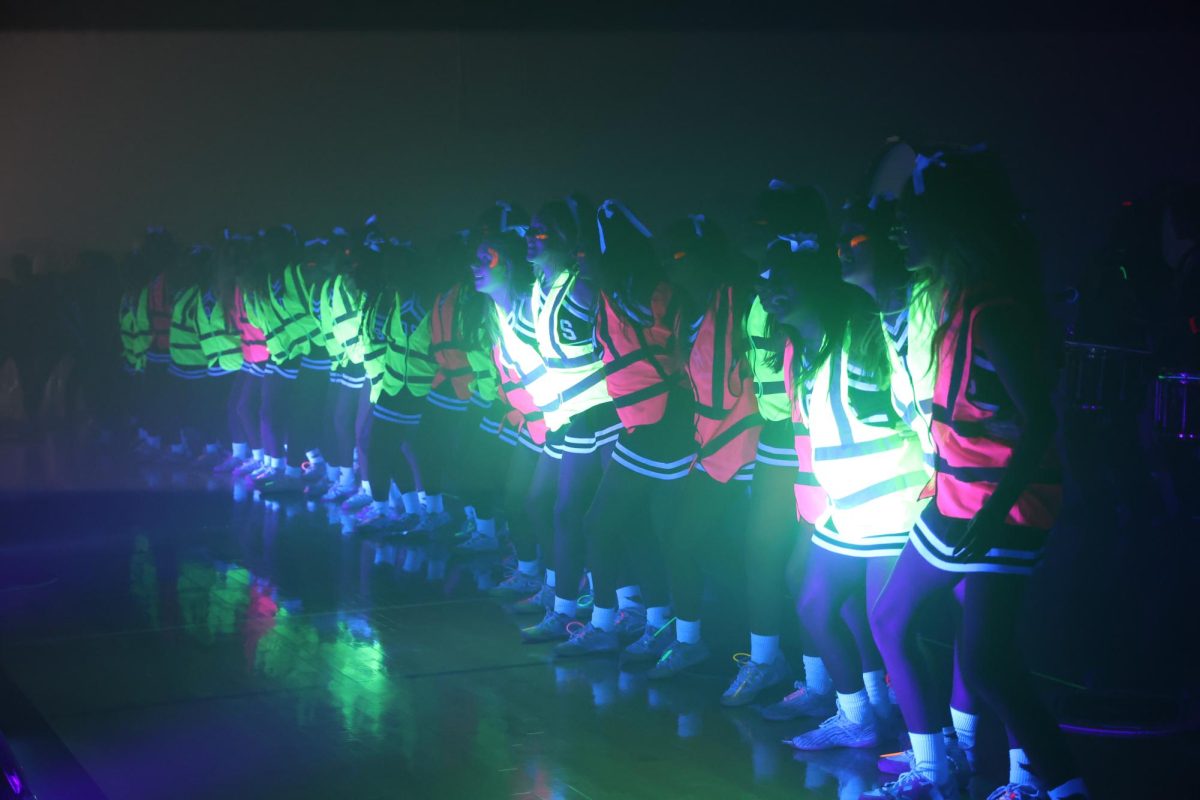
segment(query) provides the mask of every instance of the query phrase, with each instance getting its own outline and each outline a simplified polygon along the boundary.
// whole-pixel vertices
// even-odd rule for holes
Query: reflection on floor
[[[548,645],[522,646],[513,616],[482,593],[504,575],[497,561],[453,558],[446,542],[379,541],[345,533],[338,511],[298,501],[271,503],[202,476],[121,468],[104,474],[104,491],[11,496],[4,519],[13,522],[3,548],[8,577],[0,597],[0,663],[9,693],[28,709],[22,718],[0,720],[41,797],[174,798],[582,798],[853,798],[881,781],[873,752],[841,751],[796,757],[779,740],[802,729],[795,723],[768,723],[751,709],[722,709],[716,701],[735,666],[716,656],[700,672],[653,684],[640,671],[605,658],[554,663]],[[1075,739],[1100,798],[1133,795],[1112,793],[1129,765],[1158,757],[1163,744]]]

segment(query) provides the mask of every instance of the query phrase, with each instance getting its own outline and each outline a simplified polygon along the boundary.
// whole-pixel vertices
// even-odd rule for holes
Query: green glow
[[[1119,268],[1121,272],[1123,279],[1127,281],[1128,277],[1127,271],[1125,266],[1120,266]]]
[[[157,571],[148,538],[144,535],[137,535],[135,539],[133,552],[130,565],[130,593],[151,626],[156,629],[160,626],[159,585]]]

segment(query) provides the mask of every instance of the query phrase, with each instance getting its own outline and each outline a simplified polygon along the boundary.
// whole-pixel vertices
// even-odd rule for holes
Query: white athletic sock
[[[374,501],[373,499],[372,503],[373,507],[381,513],[386,512],[387,505],[388,505],[387,501]]]
[[[669,622],[671,617],[671,611],[669,606],[652,606],[646,608],[647,624],[656,630],[661,628]]]
[[[643,608],[642,604],[639,599],[640,597],[640,587],[635,585],[618,588],[616,592],[619,609],[623,610],[631,608]]]
[[[1047,793],[1052,800],[1064,800],[1074,795],[1078,795],[1088,799],[1090,796],[1082,778],[1074,778],[1056,787],[1049,789]]]
[[[593,606],[591,621],[592,627],[605,631],[611,631],[614,627],[616,616],[616,610],[611,608],[607,609],[597,606]]]
[[[263,463],[265,456],[265,451],[261,448],[251,449],[251,456],[253,460],[259,463]]]
[[[421,509],[420,499],[416,491],[402,493],[401,498],[402,505],[405,513],[416,515],[420,513]]]
[[[363,479],[360,484],[361,490],[364,493],[371,494],[371,486],[369,480]]]
[[[444,497],[440,494],[427,495],[427,496],[425,505],[429,513],[440,513],[444,511]]]
[[[867,719],[867,715],[871,713],[868,693],[863,689],[851,694],[837,693],[837,698],[842,712],[850,721],[856,724],[861,724]]]
[[[476,530],[479,534],[495,540],[497,535],[496,526],[496,521],[493,519],[476,519]]]
[[[244,460],[249,457],[250,452],[248,443],[242,442],[234,442],[232,445],[232,455],[237,458]]]
[[[299,477],[302,475],[302,471],[301,467],[284,466],[284,474],[289,477]]]
[[[931,780],[939,787],[945,785],[949,777],[949,764],[946,753],[945,739],[940,732],[931,734],[920,734],[910,732],[909,736],[913,754],[913,769]]]
[[[563,614],[570,616],[574,616],[577,610],[577,602],[574,600],[569,600],[556,596],[554,602],[554,610],[556,613]]]
[[[701,638],[701,620],[689,621],[676,618],[676,640],[685,644],[696,644],[700,642]]]
[[[270,457],[270,466],[274,469],[279,470],[284,468],[286,464],[285,459],[281,457]]]
[[[469,520],[477,520],[477,512],[476,508],[472,505],[466,505],[462,507],[465,517]]]
[[[552,588],[556,587],[556,574],[554,569],[546,569],[545,574],[546,575],[545,580],[546,585]]]
[[[802,657],[805,673],[805,683],[808,690],[820,694],[827,694],[832,688],[832,681],[821,658],[813,656],[806,655]]]
[[[518,560],[518,572],[524,575],[535,576],[538,574],[538,563],[536,560],[532,561],[524,561]]]
[[[207,453],[220,453],[222,449],[220,443],[208,443],[205,448]]]
[[[751,661],[757,664],[763,665],[771,663],[778,657],[780,646],[780,637],[776,635],[762,635],[750,633],[750,651]]]
[[[1041,789],[1043,788],[1043,783],[1036,775],[1028,770],[1029,760],[1024,750],[1020,748],[1009,749],[1009,760],[1010,764],[1009,775],[1009,782]]]
[[[323,464],[325,460],[322,453],[319,448],[315,448],[312,450],[306,451],[306,455],[310,463],[314,465],[319,464]]]
[[[865,688],[873,706],[885,706],[890,705],[885,674],[884,670],[877,670],[875,671],[863,673],[863,677]]]
[[[968,750],[974,747],[978,722],[978,715],[961,711],[951,706],[950,710],[952,722],[956,733],[959,745],[963,749]]]
[[[341,467],[325,462],[326,479],[331,483],[333,483],[338,481],[341,474]]]

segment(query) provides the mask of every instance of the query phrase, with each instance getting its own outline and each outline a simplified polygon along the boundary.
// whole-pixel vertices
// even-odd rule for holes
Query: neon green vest
[[[173,304],[169,337],[169,352],[171,360],[175,365],[182,367],[207,367],[208,361],[201,348],[199,332],[197,328],[197,309],[200,293],[198,287],[192,286],[182,291],[176,298]]]
[[[122,353],[125,363],[134,370],[139,371],[145,369],[146,353],[149,349],[152,337],[148,311],[148,288],[143,288],[132,302],[126,304],[124,297],[119,312],[119,317]]]
[[[333,286],[330,292],[329,313],[322,309],[322,325],[328,324],[333,344],[328,344],[331,354],[337,349],[341,360],[335,365],[364,364],[364,345],[361,333],[364,296],[362,292],[357,291],[351,292],[341,275],[335,277]]]
[[[493,402],[499,395],[499,375],[491,353],[477,350],[467,350],[466,355],[467,361],[473,370],[475,378],[470,388],[486,402]]]
[[[789,392],[784,380],[782,357],[783,340],[779,345],[779,369],[772,369],[766,362],[775,350],[767,336],[768,328],[768,316],[759,298],[755,297],[747,316],[745,325],[748,345],[747,359],[754,377],[754,386],[760,415],[768,422],[791,419]]]
[[[196,310],[197,326],[201,347],[207,359],[209,368],[216,367],[229,372],[239,370],[243,362],[240,334],[227,323],[226,316],[219,300],[213,305],[211,314],[206,313],[203,297],[199,299]]]
[[[920,444],[906,425],[897,429],[884,424],[869,424],[857,416],[850,402],[849,389],[874,392],[887,389],[849,363],[845,353],[851,339],[848,331],[842,349],[834,351],[813,377],[811,389],[799,385],[803,422],[808,426],[812,450],[812,472],[830,499],[830,513],[838,531],[850,536],[908,532],[915,522],[923,504],[917,497],[927,484],[931,473],[926,469]]]
[[[280,280],[282,284],[278,298],[270,281],[263,292],[255,292],[255,304],[258,308],[258,316],[266,326],[254,323],[264,331],[272,360],[276,363],[284,363],[308,354],[311,349],[311,341],[318,331],[316,321],[312,315],[305,282],[300,274],[301,266],[291,265],[284,269]]]
[[[611,400],[603,376],[604,365],[599,350],[592,339],[579,342],[567,342],[562,338],[559,323],[559,309],[569,295],[578,273],[572,268],[559,274],[544,294],[539,283],[535,281],[531,299],[531,308],[539,352],[548,367],[546,379],[558,394],[559,404],[555,410],[545,412],[544,418],[551,431],[565,427],[573,416],[592,407]]]

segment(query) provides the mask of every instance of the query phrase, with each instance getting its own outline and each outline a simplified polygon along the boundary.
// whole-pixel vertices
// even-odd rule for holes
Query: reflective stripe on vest
[[[852,334],[847,330],[842,348],[835,349],[813,377],[811,391],[799,386],[799,402],[809,434],[812,457],[812,473],[828,497],[833,521],[841,535],[855,538],[886,533],[904,533],[910,530],[919,515],[922,505],[919,498],[930,477],[918,439],[906,426],[894,427],[868,424],[858,417],[850,401],[849,388],[855,382],[862,383],[864,377],[849,364],[847,356]]]
[[[565,426],[573,416],[597,405],[611,401],[604,379],[604,366],[599,349],[592,338],[580,341],[568,341],[563,337],[564,307],[570,301],[570,293],[578,274],[572,269],[561,272],[544,294],[539,282],[535,281],[531,298],[531,306],[538,351],[547,369],[545,379],[558,396],[558,405],[554,408],[543,407],[548,428],[555,431]]]
[[[980,311],[1008,301],[988,301],[955,309],[948,331],[939,348],[932,421],[934,439],[937,449],[934,489],[938,510],[948,518],[971,519],[994,491],[1012,457],[1013,445],[988,436],[982,423],[1010,410],[982,409],[967,398],[967,389],[971,381],[975,322]],[[1057,518],[1062,503],[1062,488],[1052,448],[1048,448],[1040,472],[1022,491],[1007,518],[1008,523],[1048,530]]]
[[[548,423],[545,416],[549,412],[552,421],[561,421],[561,417],[554,417],[560,403],[555,384],[536,346],[536,339],[530,321],[525,320],[523,312],[530,310],[528,301],[520,300],[511,313],[506,314],[497,306],[499,337],[492,351],[500,382],[500,390],[508,403],[530,423],[531,434],[540,434],[543,442]]]
[[[197,328],[197,308],[199,304],[200,293],[198,287],[192,286],[180,292],[173,304],[169,337],[169,350],[172,364],[182,367],[208,367],[208,361],[201,347],[199,332]]]
[[[664,417],[669,392],[680,385],[680,375],[671,351],[674,334],[672,322],[667,319],[672,291],[667,283],[657,286],[651,299],[650,324],[641,326],[619,310],[620,302],[602,295],[596,335],[602,350],[607,390],[613,401],[618,415],[627,430],[660,421]]]
[[[283,269],[280,292],[277,296],[269,277],[265,291],[255,293],[257,308],[261,318],[272,360],[279,365],[307,354],[311,348],[311,339],[317,332],[316,322],[312,315],[299,265],[291,265]]]
[[[236,327],[228,325],[223,308],[219,300],[212,307],[211,314],[206,312],[203,303],[197,303],[196,319],[202,351],[204,352],[209,367],[216,367],[226,371],[239,370],[244,360],[243,355],[241,337]]]
[[[705,314],[690,353],[687,368],[696,401],[695,438],[700,447],[699,461],[710,476],[722,483],[729,482],[745,464],[754,462],[762,424],[753,390],[753,379],[748,366],[734,349],[733,341],[736,324],[732,287],[722,287]]]
[[[767,421],[789,420],[791,413],[790,391],[783,375],[783,365],[778,370],[769,366],[768,361],[777,358],[782,361],[778,344],[785,344],[781,341],[777,343],[767,337],[768,325],[768,315],[760,300],[756,295],[746,316],[747,360],[755,380],[754,386],[760,415]]]

